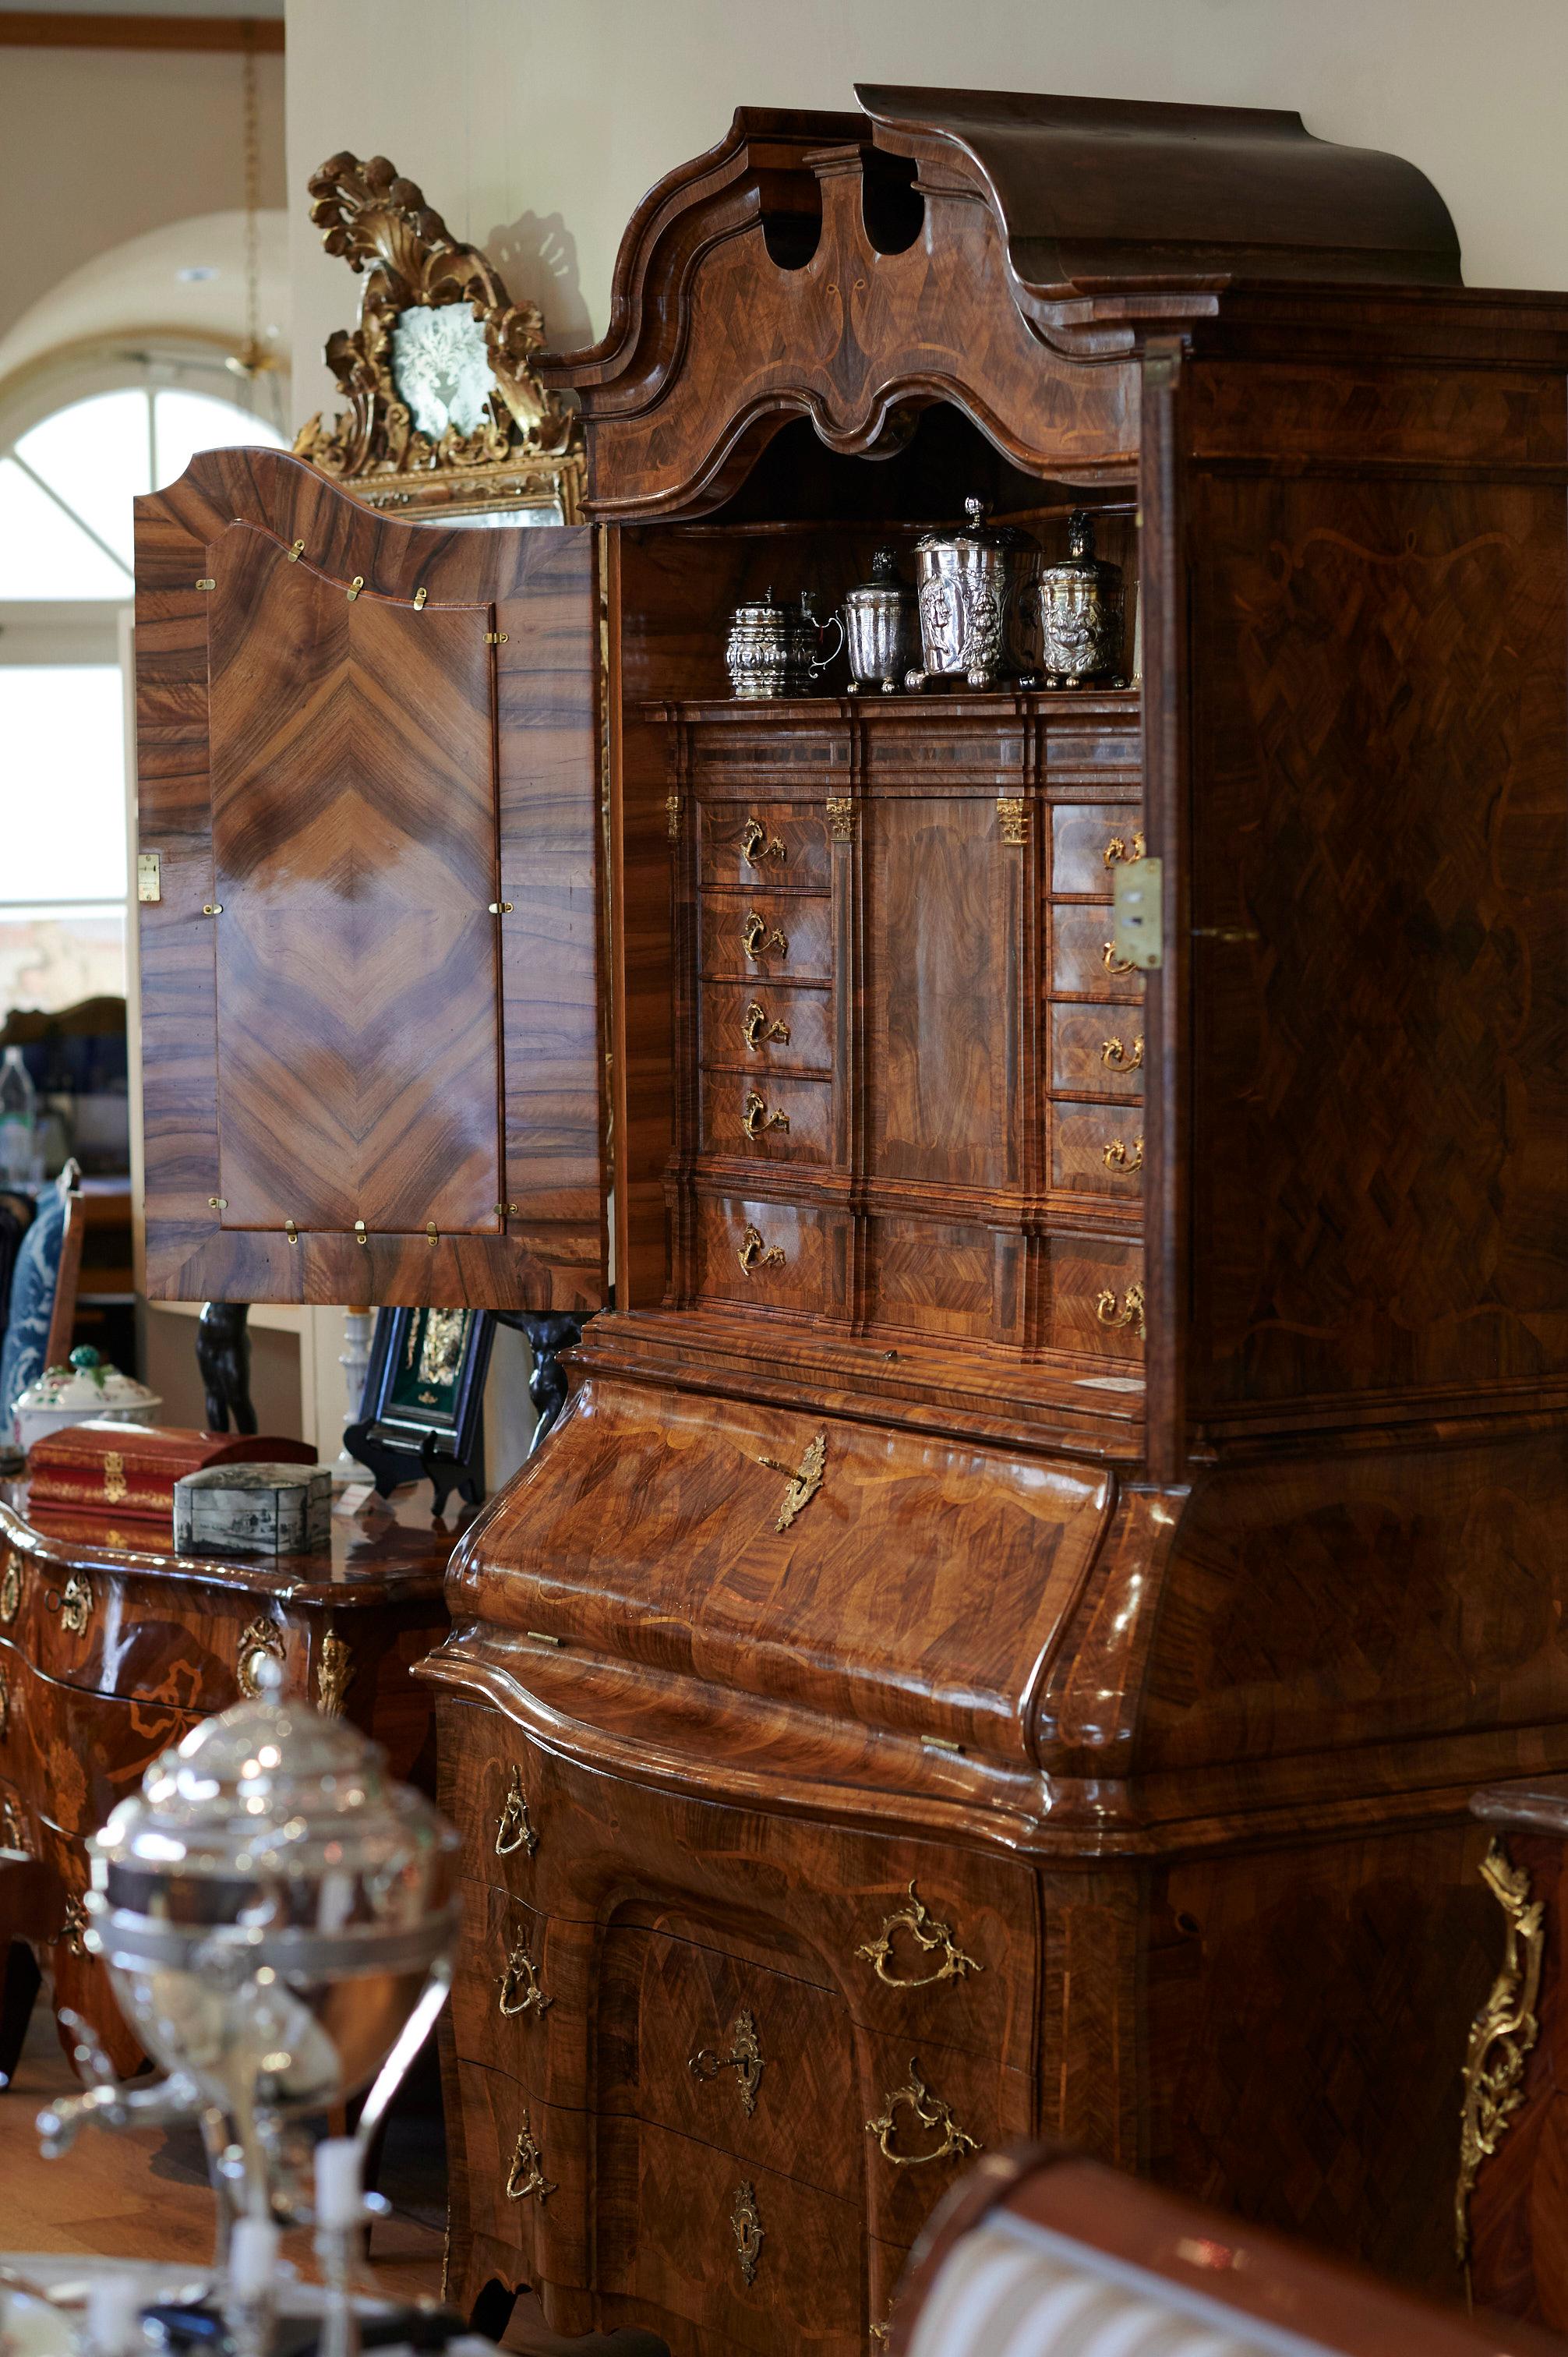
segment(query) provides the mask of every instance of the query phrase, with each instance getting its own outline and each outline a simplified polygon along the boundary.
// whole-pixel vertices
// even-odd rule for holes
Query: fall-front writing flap
[[[153,1297],[587,1309],[604,1299],[604,1177],[597,931],[598,673],[593,534],[585,528],[444,529],[384,521],[293,459],[251,450],[204,454],[171,490],[137,502],[137,652],[141,851],[158,854],[159,899],[141,907],[148,1286]]]
[[[1028,1760],[1028,1703],[1092,1563],[1110,1505],[1112,1480],[1061,1460],[1023,1459],[1002,1449],[596,1378],[578,1391],[564,1421],[457,1550],[447,1588],[453,1613],[547,1637],[579,1652],[791,1704],[870,1727],[963,1745],[1022,1763]]]

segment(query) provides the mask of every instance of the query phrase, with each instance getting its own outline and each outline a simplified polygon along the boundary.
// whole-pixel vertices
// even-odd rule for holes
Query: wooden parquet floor
[[[214,2213],[196,2135],[159,2133],[118,2134],[87,2130],[62,2160],[42,2158],[34,2125],[36,2114],[49,2097],[71,2092],[77,2083],[57,2039],[48,2007],[39,2003],[13,2085],[0,2094],[0,2247],[10,2250],[170,2260],[199,2268],[210,2259]],[[386,2184],[394,2212],[373,2230],[368,2287],[385,2297],[410,2298],[440,2296],[443,2232],[400,2203],[396,2183]],[[308,2277],[316,2274],[308,2233],[286,2237],[284,2253]]]
[[[201,2270],[211,2256],[214,2213],[197,2134],[84,2132],[65,2158],[50,2162],[40,2156],[34,2121],[44,2103],[78,2084],[58,2041],[49,2007],[40,1999],[13,2084],[0,2093],[0,2246],[2,2250],[169,2261]],[[440,2298],[444,2246],[445,2159],[439,2119],[419,2112],[416,2103],[392,2122],[380,2181],[393,2213],[374,2227],[365,2287],[380,2297],[407,2299]],[[517,2357],[651,2357],[664,2343],[634,2332],[566,2340],[548,2330],[535,2302],[526,2296],[516,2304],[501,2346]],[[285,2236],[283,2252],[309,2280],[317,2276],[308,2232]]]

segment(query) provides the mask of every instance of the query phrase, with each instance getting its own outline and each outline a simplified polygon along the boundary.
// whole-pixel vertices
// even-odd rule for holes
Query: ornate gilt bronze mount
[[[1542,1964],[1544,1939],[1542,1902],[1531,1900],[1528,1872],[1512,1867],[1501,1841],[1493,1838],[1480,1871],[1505,1912],[1507,1933],[1503,1960],[1490,1993],[1473,2024],[1464,2069],[1460,2149],[1455,2214],[1456,2256],[1462,2267],[1469,2257],[1469,2198],[1482,2162],[1498,2150],[1511,2116],[1523,2102],[1524,2068],[1540,2033],[1535,2010]]]
[[[878,1979],[893,1987],[921,1987],[983,1970],[983,1966],[956,1945],[950,1925],[933,1917],[918,1896],[915,1880],[908,1884],[909,1904],[887,1915],[876,1937],[854,1950],[855,1956],[871,1964]],[[905,1975],[888,1969],[898,1932],[907,1932],[918,1948],[927,1954],[940,1953],[940,1961],[932,1971]]]
[[[297,435],[293,451],[372,506],[423,513],[557,505],[564,522],[578,520],[584,483],[584,453],[578,420],[541,382],[532,362],[545,336],[536,305],[512,302],[498,273],[481,252],[455,239],[418,187],[381,156],[362,161],[346,151],[328,159],[310,180],[311,215],[328,250],[365,277],[357,328],[335,331],[326,345],[326,361],[349,404],[329,425],[317,414]]]

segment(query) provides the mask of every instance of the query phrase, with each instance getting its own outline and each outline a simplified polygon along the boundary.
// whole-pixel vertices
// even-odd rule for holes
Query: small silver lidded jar
[[[1074,510],[1069,522],[1069,556],[1064,561],[1042,565],[1032,594],[1038,618],[1038,668],[1047,687],[1122,683],[1124,603],[1122,567],[1096,556],[1093,521],[1085,510]]]
[[[895,551],[885,547],[875,552],[870,578],[845,594],[843,608],[845,649],[852,674],[851,694],[876,685],[885,693],[894,692],[920,656],[919,608],[916,591],[899,576]]]
[[[973,496],[965,500],[967,525],[925,535],[916,545],[923,668],[908,673],[906,684],[918,689],[935,678],[962,675],[972,688],[992,687],[1010,664],[1015,569],[1034,546],[1024,534],[1011,528],[986,526],[983,503]]]
[[[822,626],[811,610],[811,591],[801,592],[798,605],[789,608],[776,600],[769,587],[761,598],[746,601],[735,609],[725,648],[725,659],[735,694],[742,700],[768,700],[811,694],[819,673],[826,669],[843,644],[843,625],[836,615]],[[823,654],[821,648],[827,630],[836,627],[840,632],[839,645]]]

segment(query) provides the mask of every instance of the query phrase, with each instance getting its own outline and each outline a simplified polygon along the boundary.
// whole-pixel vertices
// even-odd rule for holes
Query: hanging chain
[[[246,334],[242,350],[228,363],[234,372],[250,380],[271,370],[276,363],[261,340],[259,231],[261,177],[257,52],[253,20],[242,19],[242,58],[244,169],[244,259],[246,287]]]

